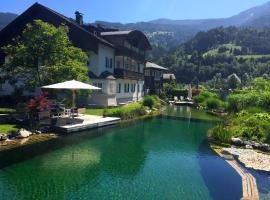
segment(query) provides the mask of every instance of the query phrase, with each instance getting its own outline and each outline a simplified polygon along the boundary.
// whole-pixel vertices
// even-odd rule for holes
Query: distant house
[[[46,22],[52,24],[57,27],[63,23],[69,27],[69,38],[75,46],[80,48],[89,55],[89,60],[87,64],[90,70],[89,75],[94,85],[102,88],[102,91],[93,93],[91,98],[84,99],[84,103],[95,104],[99,106],[116,106],[120,103],[124,103],[141,99],[144,95],[144,70],[146,62],[145,57],[146,51],[151,50],[151,46],[145,35],[141,32],[136,30],[130,31],[120,31],[116,29],[111,29],[99,26],[94,26],[90,24],[84,24],[82,14],[77,11],[75,13],[75,20],[64,16],[36,2],[28,9],[3,29],[0,33],[0,47],[4,46],[12,42],[12,39],[21,34],[26,24],[38,19]],[[12,87],[6,83],[0,86],[0,95],[7,95],[12,93]],[[8,56],[0,51],[0,62],[8,62]]]
[[[146,65],[144,73],[145,75],[145,92],[148,94],[155,94],[160,95],[162,91],[163,87],[163,73],[168,70],[168,69],[151,62],[147,62]]]
[[[176,81],[176,78],[174,74],[170,73],[164,73],[163,76],[163,82],[165,83],[173,81]]]

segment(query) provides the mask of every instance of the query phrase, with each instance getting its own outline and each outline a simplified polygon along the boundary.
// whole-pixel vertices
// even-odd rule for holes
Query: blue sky
[[[83,13],[85,22],[92,22],[97,20],[101,20],[115,22],[122,22],[124,23],[129,22],[148,21],[161,18],[180,19],[195,19],[214,18],[229,17],[254,6],[260,5],[270,0],[39,0],[38,2],[51,8],[69,17],[74,17],[74,11],[77,10]],[[19,14],[21,13],[35,2],[35,0],[1,0],[0,8],[0,12],[11,12]]]

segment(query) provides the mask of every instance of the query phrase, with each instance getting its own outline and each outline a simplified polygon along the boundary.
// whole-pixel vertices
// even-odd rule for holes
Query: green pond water
[[[197,121],[171,119],[158,117],[153,119],[133,123],[129,125],[99,129],[62,137],[51,142],[34,145],[25,149],[14,150],[0,154],[0,199],[44,200],[81,199],[142,199],[166,199],[171,200],[175,199],[204,200],[212,199],[223,200],[241,199],[242,190],[241,180],[237,173],[224,161],[215,154],[210,148],[206,138],[207,130],[214,124]]]

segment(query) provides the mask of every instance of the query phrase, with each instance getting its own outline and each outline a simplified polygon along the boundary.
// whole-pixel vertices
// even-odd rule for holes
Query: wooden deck
[[[65,133],[69,133],[81,131],[91,129],[107,126],[116,124],[120,122],[120,118],[112,117],[105,117],[90,115],[80,115],[79,117],[71,118],[61,118],[57,120],[57,124],[54,127],[55,130],[59,132]]]

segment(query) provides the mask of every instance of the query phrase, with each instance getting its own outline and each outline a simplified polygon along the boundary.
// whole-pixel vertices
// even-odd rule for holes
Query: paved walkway
[[[120,118],[112,117],[105,117],[90,115],[81,115],[81,116],[73,118],[62,118],[58,119],[58,121],[55,127],[56,129],[57,130],[68,133],[72,132],[76,132],[84,130],[96,128],[116,124],[120,122]]]

